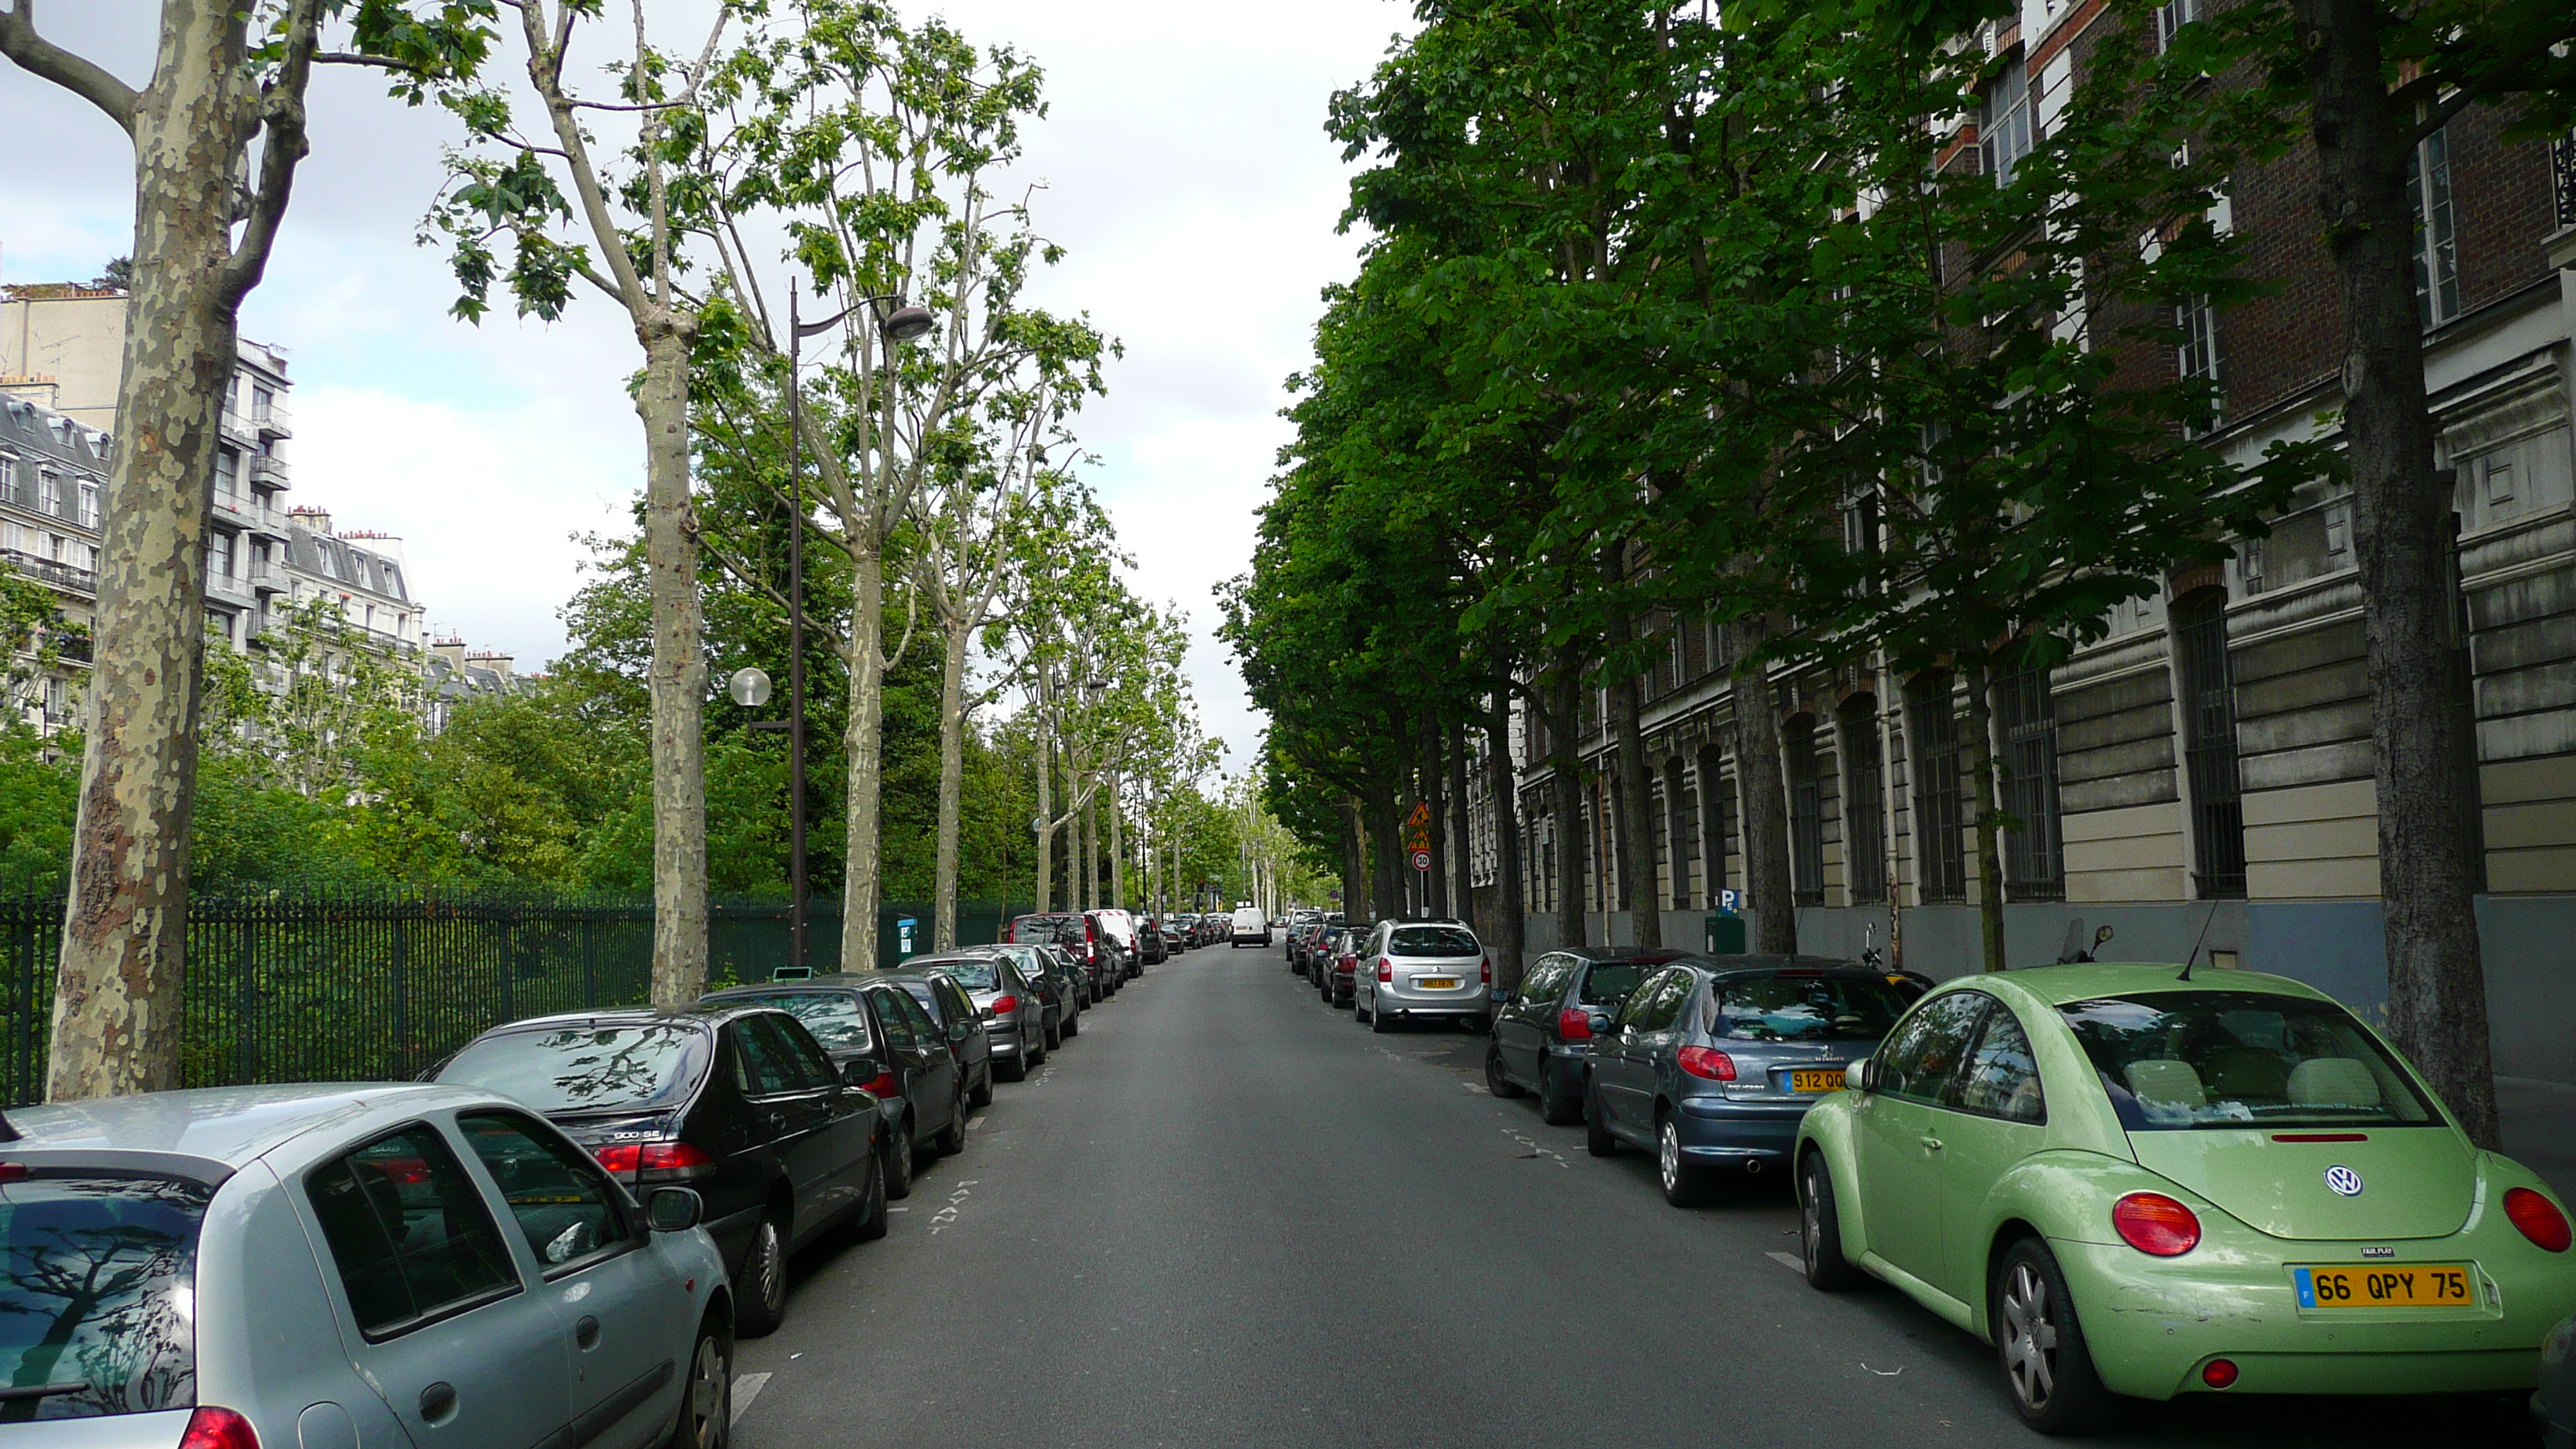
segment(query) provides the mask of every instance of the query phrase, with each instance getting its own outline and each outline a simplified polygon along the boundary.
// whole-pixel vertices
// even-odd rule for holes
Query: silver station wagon
[[[323,1085],[191,1090],[11,1111],[0,1148],[0,1449],[309,1449],[440,1444],[487,1449],[581,1445],[715,1449],[728,1433],[732,1335],[726,1276],[691,1189],[658,1188],[643,1207],[539,1114],[492,1092],[441,1085]]]
[[[1462,922],[1452,921],[1382,922],[1359,951],[1354,977],[1354,1017],[1383,1034],[1404,1021],[1447,1019],[1481,1030],[1490,1022],[1491,962],[1475,933]]]

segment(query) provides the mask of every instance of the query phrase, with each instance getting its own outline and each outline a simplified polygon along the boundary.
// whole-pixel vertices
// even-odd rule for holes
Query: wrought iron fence
[[[493,1024],[555,1012],[641,1003],[649,998],[652,910],[648,901],[624,898],[492,898],[417,893],[374,897],[316,896],[197,899],[190,905],[181,1021],[183,1085],[194,1087],[268,1082],[406,1079],[417,1075]],[[0,898],[0,1104],[15,1105],[42,1099],[64,906],[59,892]],[[714,984],[768,979],[789,961],[789,911],[784,903],[724,901],[711,905],[709,977]],[[897,903],[882,908],[876,965],[886,967],[930,942],[932,913],[926,905]],[[818,973],[839,969],[843,920],[836,903],[810,913],[808,962]],[[964,945],[993,941],[1016,907],[1000,902],[960,902],[959,938]]]

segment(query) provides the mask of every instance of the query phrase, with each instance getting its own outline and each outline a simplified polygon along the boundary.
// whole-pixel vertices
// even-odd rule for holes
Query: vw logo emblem
[[[2358,1196],[2364,1189],[2363,1179],[2355,1170],[2343,1165],[2334,1165],[2324,1172],[2324,1182],[2334,1194],[2348,1198]]]

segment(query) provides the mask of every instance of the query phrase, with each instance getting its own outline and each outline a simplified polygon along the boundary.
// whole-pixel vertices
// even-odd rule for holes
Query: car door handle
[[[1919,1139],[1921,1144],[1927,1151],[1941,1151],[1944,1145],[1940,1139],[1929,1136],[1925,1136]]]
[[[441,1422],[453,1413],[457,1402],[457,1393],[452,1385],[444,1381],[436,1381],[424,1388],[419,1397],[419,1409],[423,1421],[433,1424]]]
[[[598,1319],[594,1316],[585,1315],[576,1322],[575,1335],[577,1347],[585,1352],[596,1347],[600,1339],[601,1327]]]

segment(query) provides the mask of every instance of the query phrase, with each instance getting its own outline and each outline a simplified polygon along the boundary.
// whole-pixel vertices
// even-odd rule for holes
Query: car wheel
[[[1060,1035],[1062,1039],[1069,1040],[1079,1036],[1079,1019],[1078,1015],[1068,1019],[1063,1023]]]
[[[1485,1066],[1486,1083],[1490,1094],[1498,1098],[1516,1098],[1524,1095],[1524,1089],[1509,1077],[1498,1046],[1490,1048],[1486,1055]]]
[[[879,1240],[886,1236],[890,1224],[884,1167],[881,1155],[872,1151],[870,1155],[867,1186],[864,1191],[862,1207],[850,1220],[853,1238],[862,1242]]]
[[[994,1067],[989,1056],[984,1065],[983,1075],[971,1093],[969,1099],[970,1106],[985,1107],[990,1105],[993,1099]]]
[[[2022,1419],[2041,1434],[2060,1435],[2081,1432],[2099,1422],[2110,1397],[2096,1375],[2062,1272],[2042,1239],[2024,1238],[2008,1248],[1996,1271],[1989,1297],[1990,1327],[2006,1386]]]
[[[964,1152],[967,1142],[967,1105],[964,1092],[960,1091],[953,1101],[948,1125],[933,1142],[934,1149],[942,1157]]]
[[[1398,1020],[1384,1012],[1373,1008],[1369,1018],[1373,1033],[1384,1034],[1392,1033],[1398,1025]]]
[[[909,1197],[915,1173],[915,1155],[911,1132],[911,1120],[907,1117],[900,1122],[894,1140],[885,1152],[886,1191],[889,1199],[899,1201]]]
[[[761,1218],[737,1274],[734,1289],[739,1335],[755,1339],[773,1332],[783,1322],[786,1294],[786,1254],[784,1238],[774,1213]]]
[[[1562,1084],[1562,1072],[1551,1071],[1543,1053],[1539,1070],[1538,1096],[1542,1120],[1550,1125],[1573,1125],[1583,1118],[1583,1105],[1580,1096],[1566,1090]]]
[[[1706,1198],[1706,1170],[1690,1163],[1683,1157],[1677,1124],[1668,1114],[1658,1125],[1657,1148],[1659,1180],[1668,1204],[1685,1208],[1699,1206]]]
[[[1596,1087],[1587,1081],[1583,1102],[1583,1115],[1586,1128],[1586,1150],[1592,1156],[1605,1158],[1614,1156],[1618,1149],[1618,1141],[1609,1131],[1606,1125],[1606,1112]]]
[[[669,1449],[722,1449],[730,1443],[732,1334],[717,1312],[710,1310],[699,1326],[696,1347],[675,1422],[666,1442]]]
[[[1812,1287],[1822,1291],[1838,1291],[1858,1286],[1863,1276],[1844,1256],[1837,1209],[1830,1171],[1821,1151],[1810,1150],[1802,1161],[1798,1178],[1801,1248],[1804,1274]]]

